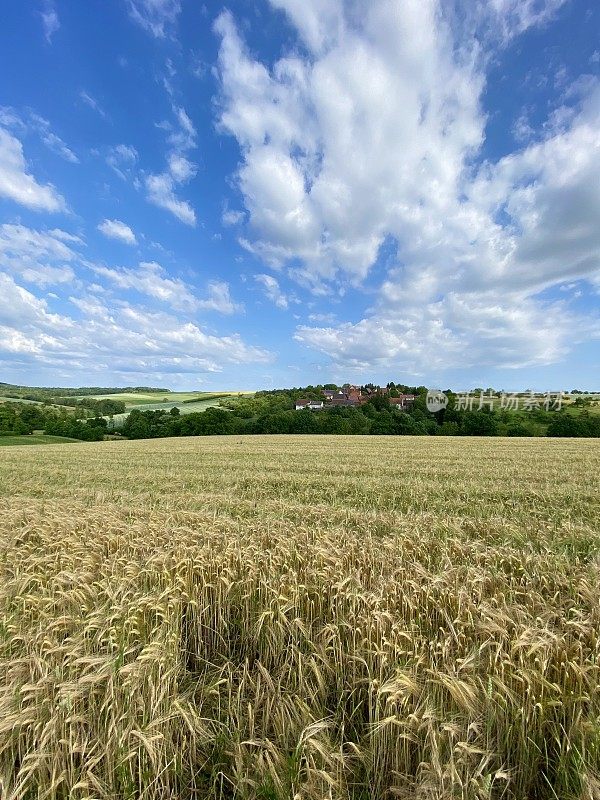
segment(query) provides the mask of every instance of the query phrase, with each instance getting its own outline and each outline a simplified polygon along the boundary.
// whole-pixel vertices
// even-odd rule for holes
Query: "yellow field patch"
[[[424,798],[595,798],[600,761],[599,628],[600,623],[599,444],[591,440],[520,440],[412,437],[253,437],[247,436],[72,444],[47,448],[4,448],[0,456],[0,548],[3,574],[0,584],[0,775],[7,797],[140,798]]]

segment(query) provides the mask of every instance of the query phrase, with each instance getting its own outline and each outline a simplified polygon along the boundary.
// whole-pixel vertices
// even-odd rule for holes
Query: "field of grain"
[[[69,444],[50,448],[4,448],[0,455],[0,795],[11,800],[221,798],[268,800],[416,798],[420,800],[589,800],[600,798],[600,505],[599,500],[600,444],[593,440],[396,437],[244,437]]]

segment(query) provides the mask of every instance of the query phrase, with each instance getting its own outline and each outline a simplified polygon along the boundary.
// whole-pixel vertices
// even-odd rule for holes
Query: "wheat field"
[[[593,440],[396,437],[271,437],[176,439],[4,448],[0,453],[0,793],[5,800],[221,798],[272,800],[416,798],[420,800],[589,800],[600,797],[600,508],[599,497],[600,445]]]

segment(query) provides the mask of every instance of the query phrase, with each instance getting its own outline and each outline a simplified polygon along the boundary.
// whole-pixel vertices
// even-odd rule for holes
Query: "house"
[[[314,410],[319,410],[323,409],[323,401],[312,400],[306,399],[300,399],[295,402],[295,410],[301,410],[305,409]]]
[[[397,397],[389,397],[389,403],[399,409],[405,409],[410,407],[414,402],[417,396],[410,394],[402,394]]]
[[[390,391],[388,387],[376,387],[371,384],[363,389],[355,385],[345,383],[341,390],[322,389],[321,394],[325,400],[298,399],[295,403],[295,410],[309,409],[314,410],[321,410],[325,407],[356,407],[366,404],[370,398],[378,396],[388,397],[391,405],[402,410],[408,409],[415,401],[417,395],[409,394],[402,394],[397,397],[389,397]]]
[[[330,406],[339,407],[355,407],[360,405],[360,398],[355,396],[345,395],[340,396],[342,397],[336,396],[329,404]]]
[[[373,386],[372,384],[366,386],[361,390],[361,394],[367,397],[380,396],[385,396],[389,394],[389,388],[385,387]]]

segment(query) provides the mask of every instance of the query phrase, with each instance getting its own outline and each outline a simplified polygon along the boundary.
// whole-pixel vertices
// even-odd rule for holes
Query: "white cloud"
[[[400,310],[393,303],[380,305],[377,312],[355,323],[344,323],[335,327],[298,326],[295,336],[297,341],[327,355],[340,369],[351,368],[368,372],[374,368],[401,369],[413,374],[455,367],[491,366],[512,368],[550,364],[565,356],[570,346],[592,335],[600,334],[598,323],[586,324],[572,313],[566,302],[538,302],[520,293],[506,294],[500,297],[495,292],[446,295],[442,300]]]
[[[175,192],[175,182],[172,176],[168,172],[156,175],[150,175],[146,177],[146,187],[148,200],[155,205],[169,211],[181,221],[186,224],[194,227],[196,223],[196,215],[189,203],[176,197]]]
[[[513,125],[512,132],[514,139],[519,143],[525,143],[532,139],[535,133],[534,129],[529,122],[529,115],[526,109],[524,109],[515,121]]]
[[[0,128],[0,196],[8,198],[19,204],[35,210],[43,210],[51,212],[65,210],[65,199],[50,185],[41,185],[28,173],[21,142],[4,128]]]
[[[234,302],[231,297],[229,284],[223,281],[211,281],[208,286],[208,298],[198,302],[198,307],[204,310],[217,312],[223,314],[228,315],[239,312],[243,310],[243,306]]]
[[[308,320],[313,323],[321,323],[332,324],[336,322],[336,315],[330,311],[326,313],[312,313],[308,315]]]
[[[590,98],[571,127],[493,165],[484,165],[469,187],[462,218],[457,212],[446,220],[445,226],[431,232],[421,226],[421,237],[401,255],[407,266],[391,271],[369,316],[357,323],[322,329],[301,326],[297,332],[297,340],[328,355],[339,365],[364,366],[369,360],[389,367],[398,364],[414,371],[460,365],[464,367],[480,364],[513,367],[554,363],[564,358],[572,344],[600,335],[598,315],[579,316],[568,301],[551,302],[540,297],[542,291],[579,278],[594,283],[600,275],[600,230],[597,224],[600,207],[600,149],[598,96]],[[495,220],[501,213],[509,219],[503,228]]]
[[[222,215],[222,222],[224,226],[232,226],[237,225],[243,221],[245,217],[244,212],[240,211],[230,210],[226,209]]]
[[[174,106],[173,111],[180,126],[173,131],[169,138],[169,142],[176,151],[182,151],[194,148],[196,144],[197,133],[193,124],[186,112],[184,108]]]
[[[71,265],[80,257],[69,245],[82,245],[80,238],[61,230],[39,231],[17,224],[2,224],[0,228],[0,267],[13,274],[21,277],[24,281],[41,286],[70,282],[74,279],[74,272]]]
[[[128,7],[131,18],[148,32],[157,38],[164,38],[170,28],[174,27],[181,9],[181,4],[180,0],[128,0]]]
[[[482,4],[480,15],[483,25],[489,26],[491,35],[500,35],[505,42],[517,36],[531,27],[544,25],[553,19],[567,0],[525,0],[488,0],[487,4]]]
[[[192,288],[180,279],[169,277],[161,265],[156,262],[141,262],[136,269],[126,268],[116,269],[98,265],[90,266],[96,275],[109,280],[113,285],[123,289],[131,289],[160,301],[175,310],[188,312],[213,311],[226,315],[241,311],[243,307],[231,298],[229,285],[222,281],[211,281],[208,285],[208,296],[203,299],[197,297]]]
[[[320,53],[332,47],[339,39],[343,32],[344,26],[343,5],[337,0],[323,0],[319,2],[299,0],[271,0],[272,6],[285,12],[289,17],[297,29],[301,37],[313,53]]]
[[[303,326],[297,330],[297,340],[327,355],[340,365],[363,366],[370,360],[389,367],[396,365],[413,370],[484,364],[512,367],[554,363],[564,358],[572,344],[600,335],[598,315],[579,316],[568,301],[551,302],[542,298],[539,293],[573,280],[595,281],[600,274],[600,231],[597,221],[600,209],[600,106],[597,95],[590,97],[571,127],[496,163],[484,165],[466,188],[467,199],[442,224],[429,228],[421,218],[413,241],[407,238],[400,254],[405,267],[391,270],[369,315],[357,323],[322,329]],[[502,215],[507,219],[503,227],[496,220]]]
[[[106,113],[94,98],[86,91],[82,90],[80,93],[80,97],[83,101],[88,106],[97,113],[103,118],[106,118]]]
[[[279,308],[284,309],[288,309],[290,300],[282,291],[278,282],[273,276],[266,274],[258,274],[254,276],[255,280],[261,287],[267,298]]]
[[[579,319],[567,304],[548,303],[538,295],[561,281],[594,276],[599,268],[600,160],[600,92],[589,79],[578,90],[581,102],[571,93],[568,105],[555,112],[530,146],[495,163],[477,163],[487,124],[480,102],[493,49],[531,26],[544,24],[558,12],[563,0],[494,0],[471,8],[460,24],[448,5],[431,0],[401,0],[392,14],[387,0],[359,0],[351,6],[336,0],[271,0],[271,4],[285,12],[307,49],[293,49],[269,67],[250,56],[228,11],[220,15],[215,26],[221,38],[219,69],[222,83],[220,127],[237,138],[243,162],[235,176],[250,220],[242,245],[317,293],[343,292],[349,282],[359,289],[370,275],[385,241],[392,240],[398,255],[378,289],[372,307],[359,322],[319,328],[300,326],[296,338],[338,362],[367,364],[369,360],[429,365],[439,357],[447,367],[475,358],[500,364],[548,363],[562,357],[570,340],[596,333],[596,321]]]
[[[191,226],[195,226],[196,222],[195,211],[188,202],[181,199],[176,195],[176,187],[189,181],[196,175],[197,169],[196,165],[187,158],[186,152],[195,147],[197,134],[192,122],[183,108],[179,107],[173,107],[173,111],[178,123],[178,127],[174,129],[169,122],[161,123],[160,127],[172,131],[167,139],[172,149],[168,155],[168,167],[165,172],[147,175],[145,179],[148,200],[155,205],[169,211],[181,221]]]
[[[44,352],[53,352],[60,346],[58,336],[63,337],[71,335],[74,327],[72,321],[48,311],[46,302],[20,286],[9,276],[0,272],[0,356],[8,354],[26,354],[43,360]]]
[[[26,126],[21,117],[12,107],[4,106],[0,106],[0,126],[20,131],[26,130]]]
[[[246,344],[238,333],[222,336],[210,334],[194,323],[170,314],[151,312],[139,307],[134,307],[123,301],[112,303],[110,308],[96,296],[72,297],[73,307],[79,313],[72,316],[51,313],[46,302],[17,284],[10,276],[0,273],[0,365],[18,364],[23,370],[34,367],[68,368],[71,374],[79,370],[89,375],[96,371],[123,371],[130,374],[159,372],[195,374],[203,372],[221,372],[226,365],[265,363],[271,360],[271,355],[265,350]]]
[[[342,277],[356,282],[364,278],[375,260],[382,242],[420,196],[435,195],[438,187],[450,191],[458,181],[465,157],[482,143],[484,120],[478,105],[483,81],[468,58],[457,59],[447,26],[440,18],[435,2],[406,1],[395,15],[383,1],[361,4],[362,30],[349,29],[344,20],[341,3],[329,3],[332,28],[330,34],[307,35],[311,14],[321,19],[319,3],[309,1],[294,5],[293,21],[305,20],[299,31],[319,51],[327,44],[324,52],[305,59],[293,54],[279,60],[270,71],[248,55],[229,14],[221,14],[216,27],[222,38],[219,62],[223,88],[221,126],[238,138],[244,159],[237,177],[251,221],[247,247],[276,267],[300,258],[304,265],[304,278],[316,284]]]
[[[62,157],[62,158],[71,163],[79,163],[79,159],[68,146],[64,143],[62,139],[49,130],[47,133],[43,135],[43,141],[48,147]]]
[[[123,180],[127,180],[131,175],[131,170],[136,163],[138,158],[137,150],[131,145],[120,144],[111,148],[106,158],[106,162]]]
[[[197,169],[196,165],[189,161],[185,156],[173,152],[169,157],[169,171],[175,182],[186,182],[196,175]]]
[[[60,137],[51,130],[49,121],[37,114],[31,112],[29,116],[32,126],[36,129],[45,145],[51,150],[67,161],[74,164],[79,163],[79,159]]]
[[[79,159],[60,137],[51,130],[50,122],[30,109],[25,116],[19,114],[11,107],[0,107],[0,124],[15,131],[32,131],[38,134],[45,145],[51,150],[70,163],[79,163]]]
[[[105,219],[97,226],[98,230],[106,236],[123,242],[126,244],[133,245],[137,244],[136,236],[130,227],[120,220],[113,220]]]
[[[114,269],[102,266],[92,266],[93,271],[98,275],[106,278],[117,287],[125,289],[131,289],[154,298],[169,305],[174,309],[192,311],[198,308],[198,301],[189,287],[181,280],[168,277],[161,265],[156,262],[141,262],[137,269]]]
[[[44,35],[48,43],[51,43],[53,35],[57,32],[60,27],[60,21],[54,5],[50,0],[46,0],[44,9],[41,13],[42,25],[43,25]]]

